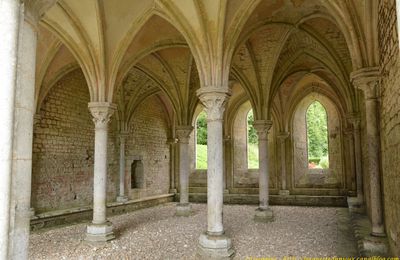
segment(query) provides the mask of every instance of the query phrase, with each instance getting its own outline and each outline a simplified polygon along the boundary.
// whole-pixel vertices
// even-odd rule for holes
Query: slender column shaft
[[[378,88],[380,72],[379,73],[379,68],[372,67],[370,68],[365,68],[355,72],[352,75],[353,84],[364,92],[365,99],[366,129],[367,152],[368,158],[367,167],[370,178],[370,193],[372,233],[371,234],[375,236],[384,236],[385,234],[383,222],[382,201],[380,174],[380,144],[378,118]]]
[[[20,6],[19,1],[13,0],[2,0],[0,6],[0,33],[1,37],[0,52],[0,115],[1,113],[0,122],[0,171],[1,175],[0,188],[0,260],[8,259],[9,232],[10,214],[11,180],[12,163],[14,108],[14,102],[16,83],[18,37],[20,10]]]
[[[171,138],[167,141],[169,145],[170,157],[170,193],[174,193],[176,192],[175,177],[175,146],[176,142],[175,138]]]
[[[208,116],[207,121],[207,128],[208,147],[207,151],[208,161],[208,181],[207,183],[208,187],[207,192],[208,190],[208,233],[213,234],[222,234],[223,232],[222,214],[223,200],[223,173],[222,152],[223,144],[222,119],[217,120],[213,119]]]
[[[356,176],[357,198],[359,202],[363,202],[363,195],[362,164],[361,144],[360,137],[360,120],[361,119],[357,118],[353,120],[353,130],[354,148],[355,166]]]
[[[176,133],[178,137],[179,147],[179,153],[180,157],[179,159],[180,193],[180,204],[189,204],[189,175],[190,171],[189,156],[189,141],[190,135],[193,129],[193,126],[177,126]]]
[[[17,90],[15,100],[15,124],[14,143],[13,174],[12,186],[13,190],[11,203],[13,211],[11,211],[13,220],[10,224],[12,239],[11,250],[10,254],[13,259],[27,259],[28,255],[30,224],[31,208],[31,188],[32,166],[33,117],[34,113],[35,74],[37,34],[36,21],[27,22],[26,20],[21,23],[21,33],[19,53],[19,67],[17,85]]]
[[[272,125],[271,121],[262,120],[258,120],[254,122],[254,126],[256,130],[258,135],[259,155],[259,207],[262,211],[268,209],[269,205],[269,172],[268,167],[269,169],[268,162],[268,134],[269,130]]]
[[[208,167],[207,172],[207,188],[208,226],[207,231],[208,235],[221,235],[224,233],[223,224],[223,176],[224,172],[223,155],[223,115],[225,108],[225,104],[229,96],[229,90],[227,89],[206,87],[199,90],[198,93],[200,99],[204,105],[207,115],[207,143],[208,147],[207,152],[207,163]]]
[[[109,103],[93,102],[89,104],[89,108],[92,115],[95,126],[95,147],[94,170],[94,177],[93,220],[93,224],[102,224],[106,223],[106,194],[107,172],[107,149],[108,129],[108,125],[110,118],[116,108]]]
[[[379,135],[377,121],[377,99],[366,99],[366,114],[368,115],[367,124],[368,153],[369,162],[368,160],[370,175],[371,199],[371,211],[372,233],[378,235],[384,233],[383,220],[383,214],[382,209],[380,179],[379,148]]]
[[[119,195],[121,198],[125,197],[125,146],[126,134],[122,133],[120,135],[120,154],[119,167],[120,165],[119,172]]]
[[[280,133],[280,135],[278,135],[278,137],[280,144],[280,148],[281,166],[281,189],[283,190],[287,190],[286,173],[286,151],[285,146],[286,138],[290,135],[287,133]]]

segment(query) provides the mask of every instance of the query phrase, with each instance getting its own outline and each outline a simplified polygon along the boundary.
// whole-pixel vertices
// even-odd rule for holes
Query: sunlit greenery
[[[196,147],[196,168],[199,169],[207,169],[207,145],[205,145],[197,144]]]
[[[309,168],[329,168],[328,147],[328,129],[327,114],[325,108],[318,101],[314,101],[309,107],[306,115],[307,131],[308,153]]]
[[[247,150],[248,168],[251,169],[255,169],[259,168],[258,147],[258,137],[255,128],[253,127],[254,119],[253,110],[248,111],[247,120],[247,135],[248,141]]]
[[[207,169],[207,116],[206,114],[203,110],[198,116],[196,123],[196,169]]]

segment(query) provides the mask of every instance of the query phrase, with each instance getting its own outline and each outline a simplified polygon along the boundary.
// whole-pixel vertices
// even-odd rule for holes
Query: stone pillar
[[[106,220],[106,195],[107,173],[107,152],[108,130],[108,124],[112,115],[116,109],[116,105],[106,102],[91,102],[88,107],[93,117],[93,121],[95,125],[95,147],[94,170],[94,182],[93,205],[93,219],[92,223],[88,225],[86,240],[96,242],[102,242],[110,240],[114,238],[113,229],[112,224]]]
[[[180,187],[180,201],[177,205],[176,210],[176,215],[181,216],[189,216],[191,212],[191,208],[189,202],[189,176],[190,172],[189,151],[189,141],[190,135],[193,130],[193,126],[176,126],[176,134],[178,138],[179,148],[179,165]]]
[[[372,230],[371,236],[385,236],[382,207],[381,179],[380,174],[380,142],[378,116],[378,91],[379,77],[380,75],[378,67],[373,67],[371,68],[365,68],[352,73],[351,78],[355,87],[363,91],[365,99],[366,131],[367,138],[366,139],[368,147],[367,152],[368,155],[367,166],[368,173],[370,177],[371,214]]]
[[[13,149],[14,112],[14,102],[16,86],[17,60],[18,38],[20,11],[20,1],[12,0],[2,0],[0,6],[0,33],[1,37],[0,52],[0,115],[0,147],[1,151],[0,156],[0,171],[1,175],[0,188],[0,260],[9,259],[9,235],[10,213],[11,185]]]
[[[286,162],[286,140],[289,136],[289,133],[285,132],[281,132],[277,137],[279,141],[280,146],[281,170],[281,189],[279,192],[280,195],[289,195],[290,193],[288,189],[287,190]]]
[[[175,179],[175,147],[177,140],[174,138],[169,138],[167,141],[168,145],[169,143],[170,157],[170,188],[169,193],[175,194],[177,193],[175,181],[176,177]]]
[[[128,198],[125,193],[125,142],[128,135],[128,133],[123,131],[119,134],[120,145],[120,149],[119,168],[119,196],[117,196],[117,202],[124,202],[128,201]]]
[[[360,208],[360,211],[363,211],[364,200],[363,189],[362,163],[361,143],[360,136],[360,117],[357,115],[352,115],[352,116],[348,118],[353,127],[353,138],[354,161],[356,177],[357,196],[356,200],[352,200],[352,205],[355,207]]]
[[[35,82],[36,60],[37,30],[39,17],[26,6],[25,10],[24,19],[20,25],[20,32],[18,60],[18,73],[17,86],[15,100],[15,111],[14,115],[15,119],[13,147],[13,176],[12,180],[11,215],[10,228],[11,240],[9,243],[9,255],[14,259],[27,259],[28,255],[30,224],[30,218],[32,214],[31,205],[31,188],[32,166],[32,153],[33,133],[35,102]]]
[[[230,238],[224,235],[223,220],[223,175],[224,171],[223,156],[223,114],[225,109],[225,105],[231,92],[228,88],[216,87],[202,87],[197,92],[198,97],[205,107],[207,115],[207,143],[208,147],[207,152],[207,161],[208,165],[207,174],[207,205],[208,209],[207,220],[207,232],[200,235],[199,242],[199,255],[203,258],[230,258],[234,253]]]
[[[253,125],[256,131],[258,136],[259,154],[259,207],[256,211],[254,219],[259,222],[268,222],[273,221],[274,218],[272,209],[269,206],[269,174],[268,170],[269,166],[268,158],[269,160],[268,151],[268,134],[270,129],[272,125],[272,121],[268,120],[256,120]]]

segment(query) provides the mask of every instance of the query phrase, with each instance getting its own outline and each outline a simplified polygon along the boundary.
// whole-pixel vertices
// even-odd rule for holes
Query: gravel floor
[[[155,207],[141,210],[109,218],[114,225],[117,239],[100,246],[91,245],[84,241],[85,229],[86,225],[82,224],[38,232],[31,234],[30,245],[30,259],[193,259],[196,253],[198,237],[200,233],[206,230],[206,204],[192,204],[194,214],[189,217],[174,217],[175,203],[170,203]],[[272,223],[256,223],[252,220],[256,206],[232,205],[224,205],[224,226],[227,234],[231,237],[236,253],[235,259],[244,259],[248,256],[261,257],[307,256],[312,257],[338,256],[338,252],[350,256],[345,252],[341,252],[340,244],[350,244],[342,239],[354,240],[342,237],[338,222],[338,217],[343,209],[333,208],[272,206],[276,220]]]

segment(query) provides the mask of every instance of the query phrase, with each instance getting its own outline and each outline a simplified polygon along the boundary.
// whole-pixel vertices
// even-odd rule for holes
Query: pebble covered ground
[[[110,221],[114,224],[116,239],[102,245],[93,245],[84,241],[86,224],[81,224],[48,230],[43,230],[32,233],[30,239],[30,259],[152,259],[194,259],[197,251],[198,239],[200,233],[206,230],[206,204],[192,204],[193,215],[189,217],[175,217],[175,203],[169,203],[155,207],[140,210],[117,216],[111,217]],[[246,257],[283,257],[287,256],[306,257],[315,257],[338,256],[347,252],[340,252],[339,244],[343,243],[338,222],[339,211],[344,209],[332,208],[281,206],[272,206],[275,216],[275,221],[271,223],[257,223],[253,221],[254,212],[257,206],[237,205],[224,205],[224,226],[227,234],[231,237],[236,252],[235,259],[246,259]]]

